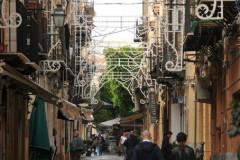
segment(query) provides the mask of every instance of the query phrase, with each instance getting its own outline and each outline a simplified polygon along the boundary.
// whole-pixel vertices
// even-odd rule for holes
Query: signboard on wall
[[[149,104],[151,116],[151,123],[156,123],[157,119],[157,115],[156,100],[154,88],[149,88]]]
[[[211,103],[211,80],[208,78],[199,77],[197,80],[196,86],[197,88],[197,101],[203,103]]]

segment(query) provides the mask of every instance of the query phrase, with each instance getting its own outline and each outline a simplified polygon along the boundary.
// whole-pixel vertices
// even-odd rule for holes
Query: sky
[[[143,1],[141,0],[94,0],[94,11],[95,9],[94,25],[96,26],[92,33],[93,39],[102,42],[98,45],[93,45],[96,46],[95,51],[101,54],[102,53],[104,48],[100,46],[103,41],[107,42],[111,42],[108,47],[116,47],[114,46],[120,43],[126,43],[133,42],[134,36],[134,28],[133,28],[135,24],[136,18],[142,16],[142,6],[141,4],[137,4],[135,3],[140,3]],[[98,78],[100,77],[102,73],[96,73],[94,78],[92,82],[96,84],[97,87],[99,84]],[[135,4],[128,5],[122,5],[117,3],[134,3]],[[123,23],[117,22],[115,21],[121,21],[121,18],[124,22]],[[110,33],[116,33],[114,34],[108,34]],[[126,30],[124,31],[122,33],[122,30]],[[130,21],[131,22],[126,22],[126,21]],[[102,36],[102,35],[106,35],[107,36]],[[120,16],[124,16],[124,18],[122,17]]]
[[[134,29],[133,29],[135,22],[136,18],[142,16],[142,5],[136,3],[140,3],[143,1],[141,0],[95,0],[94,2],[95,6],[94,7],[96,14],[95,18],[94,19],[94,24],[96,27],[93,32],[93,36],[95,40],[101,41],[122,42],[133,42],[134,34]],[[120,21],[125,21],[121,24]],[[112,4],[115,3],[117,4]],[[130,22],[125,22],[128,21]],[[116,34],[111,34],[114,33]]]
[[[94,8],[97,14],[95,15],[99,16],[102,15],[106,16],[107,15],[118,16],[141,15],[142,11],[142,7],[141,4],[135,4],[136,3],[140,3],[143,1],[141,0],[96,0],[94,1],[95,5]],[[122,5],[117,3],[123,3]],[[116,5],[112,4],[115,3],[116,3]],[[133,2],[134,4],[132,4]],[[127,5],[128,4],[130,5]]]

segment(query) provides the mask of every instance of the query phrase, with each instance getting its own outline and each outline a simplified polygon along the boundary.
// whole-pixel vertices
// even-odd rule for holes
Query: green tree
[[[115,75],[121,75],[121,73],[124,73],[121,78],[117,77],[114,77],[105,81],[105,85],[102,87],[98,93],[97,98],[98,99],[105,101],[109,103],[113,104],[113,110],[107,110],[113,114],[108,114],[116,117],[118,115],[122,117],[132,114],[132,110],[134,106],[131,95],[130,94],[126,88],[127,88],[130,82],[130,80],[125,80],[131,78],[131,73],[138,72],[140,63],[142,56],[141,50],[139,48],[135,48],[127,46],[124,47],[115,49],[116,48],[110,48],[106,50],[105,51],[105,55],[107,63],[107,68],[111,70],[102,76]],[[107,120],[111,118],[109,116],[104,118],[105,115],[98,111],[97,116],[98,117],[102,117],[98,119],[104,120],[102,119]]]
[[[113,119],[114,117],[112,111],[112,110],[107,109],[103,108],[101,109],[97,112],[98,113],[94,115],[94,121],[97,125],[98,124],[102,122],[106,121],[110,119]]]

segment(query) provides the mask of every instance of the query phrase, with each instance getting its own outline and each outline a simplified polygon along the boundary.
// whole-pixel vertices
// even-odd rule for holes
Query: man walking
[[[181,132],[179,134],[178,132],[176,139],[178,143],[178,147],[177,145],[176,147],[172,149],[171,154],[171,160],[195,160],[195,157],[193,148],[190,147],[185,144],[187,139],[187,135],[185,133]]]
[[[123,160],[126,160],[126,156],[127,158],[126,153],[126,147],[123,145],[124,143],[127,139],[126,132],[124,132],[122,136],[121,135],[119,143],[121,151],[123,156]]]
[[[80,160],[81,155],[84,151],[84,147],[83,140],[79,137],[79,133],[78,131],[74,131],[73,138],[72,142],[70,146],[71,158],[71,160]]]
[[[149,131],[146,130],[142,132],[141,136],[143,140],[143,141],[138,144],[135,148],[133,152],[133,158],[130,160],[165,160],[165,159],[159,147],[155,144],[151,142],[151,135]]]
[[[51,143],[53,143],[51,147],[52,151],[52,153],[51,160],[55,160],[56,159],[57,147],[57,141],[56,134],[57,136],[57,131],[54,127],[53,130],[53,134],[52,132],[53,138],[53,142]]]
[[[138,140],[136,136],[135,136],[133,131],[131,131],[130,134],[129,138],[126,140],[125,141],[123,144],[126,148],[127,158],[127,160],[132,160],[133,151],[134,147],[138,144]]]
[[[169,160],[170,158],[170,157],[172,146],[170,143],[170,140],[172,133],[171,131],[168,131],[165,135],[162,142],[162,148],[161,149],[164,156],[166,160]]]

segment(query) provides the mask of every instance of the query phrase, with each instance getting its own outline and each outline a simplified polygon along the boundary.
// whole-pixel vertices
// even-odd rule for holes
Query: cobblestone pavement
[[[106,153],[100,156],[96,156],[86,157],[82,157],[81,160],[123,160],[123,157],[121,156],[109,154]]]

